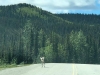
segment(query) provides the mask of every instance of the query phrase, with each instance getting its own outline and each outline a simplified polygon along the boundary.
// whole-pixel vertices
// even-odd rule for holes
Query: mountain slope
[[[51,30],[53,26],[55,27],[59,26],[61,28],[62,25],[65,26],[70,24],[71,26],[71,22],[63,20],[63,19],[54,15],[53,14],[46,11],[44,11],[41,9],[31,5],[27,4],[19,4],[17,5],[5,6],[1,6],[0,9],[1,10],[0,15],[1,13],[0,18],[0,25],[1,23],[4,27],[8,27],[12,26],[11,27],[16,29],[17,28],[22,28],[25,24],[27,20],[31,20],[32,22],[36,27],[37,28],[41,29],[42,27],[46,29],[47,28],[51,28]]]
[[[100,20],[99,22],[100,18],[100,15],[92,14],[74,14],[68,13],[70,14],[55,14],[55,15],[64,19],[65,20],[66,20],[76,23],[80,24],[93,25],[93,24],[98,25],[100,24]]]

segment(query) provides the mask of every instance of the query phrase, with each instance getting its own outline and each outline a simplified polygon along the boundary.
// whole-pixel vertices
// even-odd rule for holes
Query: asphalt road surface
[[[85,64],[81,64],[67,63],[47,63],[46,62],[45,67],[41,67],[43,66],[40,64],[33,64],[29,66],[19,67],[15,68],[11,68],[3,70],[0,71],[0,75],[100,75],[100,65],[95,65]]]

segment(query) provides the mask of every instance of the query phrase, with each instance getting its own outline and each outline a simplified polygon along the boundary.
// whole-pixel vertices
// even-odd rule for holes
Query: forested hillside
[[[4,63],[9,64],[13,63],[19,64],[23,62],[27,64],[28,63],[38,63],[40,59],[39,60],[40,56],[45,56],[45,61],[48,62],[66,62],[71,63],[69,62],[82,63],[100,63],[100,28],[99,23],[100,25],[99,19],[100,21],[100,15],[96,15],[72,14],[53,14],[47,11],[42,10],[42,9],[32,5],[23,3],[24,4],[20,4],[5,6],[0,6],[0,64]]]

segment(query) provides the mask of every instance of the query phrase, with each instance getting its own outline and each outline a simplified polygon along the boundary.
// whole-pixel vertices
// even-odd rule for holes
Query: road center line
[[[72,65],[73,71],[72,75],[77,75],[78,73],[77,74],[77,69],[75,64]]]
[[[72,75],[74,75],[74,64],[72,64],[72,66],[73,70]]]

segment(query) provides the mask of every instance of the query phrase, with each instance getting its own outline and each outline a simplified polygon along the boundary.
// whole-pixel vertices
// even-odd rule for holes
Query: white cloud
[[[0,0],[0,5],[8,5],[12,4],[25,3],[30,3],[29,0]]]
[[[83,6],[94,5],[95,4],[95,0],[74,0],[75,5],[78,6]]]
[[[92,5],[92,7],[95,6],[95,0],[35,0],[30,3],[32,3],[37,5],[41,7],[47,7],[57,9],[65,9],[65,8],[69,9],[67,8],[72,9],[77,9],[77,7],[81,8],[79,7],[84,8],[86,9],[86,5],[89,9],[90,6],[90,9]]]
[[[65,7],[70,5],[69,1],[64,0],[58,1],[60,0],[53,0],[52,4],[57,7],[57,6],[60,7]]]
[[[51,3],[50,0],[33,0],[32,3],[35,4],[39,5],[43,5]]]
[[[69,13],[69,10],[65,10],[67,9],[63,10],[59,9],[55,10],[49,9],[51,10],[45,9],[43,10],[48,10],[49,12],[56,13]]]
[[[96,9],[96,6],[95,1],[97,0],[0,0],[0,5],[7,5],[21,3],[29,3],[33,5],[37,6],[45,10],[50,11],[54,13],[55,12],[68,12],[68,10],[73,9]],[[99,4],[100,2],[100,0],[99,0]]]

